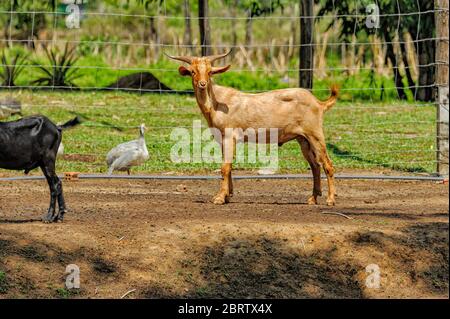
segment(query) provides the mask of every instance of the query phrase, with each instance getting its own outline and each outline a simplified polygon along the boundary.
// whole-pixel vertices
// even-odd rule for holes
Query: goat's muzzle
[[[207,85],[207,82],[205,81],[199,81],[198,84],[198,88],[201,89],[206,89]]]

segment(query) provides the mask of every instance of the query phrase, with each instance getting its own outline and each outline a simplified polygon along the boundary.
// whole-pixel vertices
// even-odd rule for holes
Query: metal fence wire
[[[280,88],[299,87],[301,83],[310,83],[312,92],[320,98],[327,98],[330,84],[337,83],[340,87],[340,100],[326,116],[324,125],[328,149],[338,169],[355,174],[371,170],[370,176],[383,176],[388,169],[398,176],[423,175],[448,175],[448,1],[392,1],[388,4],[366,1],[301,0],[297,1],[284,0],[158,1],[89,1],[73,0],[33,2],[7,0],[0,3],[0,117],[2,121],[16,119],[20,116],[41,113],[60,123],[76,114],[85,119],[80,127],[64,133],[65,154],[58,161],[58,171],[77,171],[89,174],[106,172],[105,155],[116,144],[136,137],[139,123],[145,122],[147,129],[146,141],[151,158],[135,171],[142,174],[172,174],[200,172],[219,167],[218,163],[174,163],[169,155],[175,142],[170,136],[174,129],[183,128],[190,132],[194,121],[202,118],[195,101],[190,80],[179,76],[177,63],[168,60],[164,54],[185,55],[215,54],[234,50],[223,62],[232,65],[230,71],[215,78],[217,83],[253,93]],[[279,149],[279,173],[304,172],[309,168],[295,142]],[[236,168],[253,171],[260,167],[260,163],[237,163]]]

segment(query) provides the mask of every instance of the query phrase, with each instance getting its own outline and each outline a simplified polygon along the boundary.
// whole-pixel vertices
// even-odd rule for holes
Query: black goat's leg
[[[51,178],[52,183],[58,203],[58,214],[54,214],[52,221],[63,221],[64,216],[66,208],[65,206],[65,202],[63,194],[62,183],[55,171],[55,161],[50,159],[49,158],[47,166],[46,164],[48,174]],[[56,204],[55,202],[54,209],[56,209]]]
[[[66,211],[66,209],[65,202],[63,194],[62,183],[58,176],[55,173],[55,181],[57,193],[58,203],[59,209],[57,217],[57,221],[63,221],[64,215]]]
[[[49,186],[50,192],[50,203],[47,214],[43,216],[42,220],[47,223],[53,222],[56,216],[55,215],[55,208],[56,204],[57,192],[54,181],[55,172],[53,167],[53,169],[46,164],[42,164],[41,168],[47,180]]]

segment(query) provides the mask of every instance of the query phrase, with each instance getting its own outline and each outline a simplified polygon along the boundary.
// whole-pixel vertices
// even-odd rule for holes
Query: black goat
[[[62,138],[62,130],[72,127],[80,123],[79,117],[76,117],[62,125],[58,126],[44,116],[32,116],[9,122],[0,122],[0,168],[15,170],[24,170],[26,175],[31,170],[38,167],[41,168],[47,180],[51,192],[50,206],[47,213],[43,218],[43,222],[51,222],[62,221],[66,209],[63,194],[61,182],[55,171],[55,164],[58,148]],[[58,200],[59,212],[55,214],[56,199]]]

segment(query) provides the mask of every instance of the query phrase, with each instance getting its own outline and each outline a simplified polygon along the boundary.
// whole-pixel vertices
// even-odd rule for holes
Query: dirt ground
[[[338,194],[336,207],[325,207],[325,197],[320,198],[320,205],[310,206],[305,204],[311,189],[311,180],[235,180],[235,194],[228,205],[216,206],[209,202],[220,181],[161,181],[82,180],[63,183],[68,210],[64,223],[44,224],[39,221],[48,206],[48,190],[44,181],[0,182],[0,298],[119,298],[129,291],[125,298],[220,297],[303,298],[449,298],[448,227],[449,218],[448,185],[435,182],[337,180]],[[80,267],[80,290],[65,290],[66,267],[70,263]],[[366,284],[369,274],[365,268],[372,264],[378,265],[381,279],[379,289]],[[353,219],[326,213],[339,212]]]

